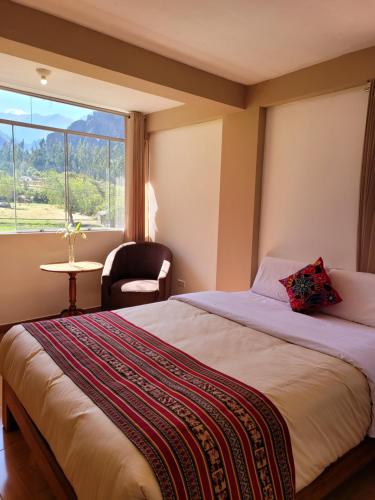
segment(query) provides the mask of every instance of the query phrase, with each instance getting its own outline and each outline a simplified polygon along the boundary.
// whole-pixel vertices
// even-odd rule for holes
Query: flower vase
[[[68,259],[69,264],[73,264],[75,262],[74,251],[74,241],[70,238],[69,237],[68,248]]]

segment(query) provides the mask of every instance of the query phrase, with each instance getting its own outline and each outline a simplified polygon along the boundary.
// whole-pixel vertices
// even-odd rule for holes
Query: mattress
[[[365,436],[371,420],[371,404],[367,378],[357,369],[340,359],[290,343],[180,301],[172,300],[164,302],[116,311],[124,317],[207,364],[252,386],[266,394],[278,408],[287,422],[291,436],[296,472],[297,491],[312,482],[327,466],[359,443]],[[117,427],[62,372],[31,335],[20,324],[10,330],[3,339],[0,350],[0,370],[49,444],[56,458],[80,499],[161,499],[161,494],[157,480],[150,466],[143,456]]]

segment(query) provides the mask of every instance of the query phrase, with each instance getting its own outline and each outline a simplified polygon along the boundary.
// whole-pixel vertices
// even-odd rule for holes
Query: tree
[[[4,172],[0,172],[0,201],[4,201],[13,202],[14,200],[14,188],[13,177]]]
[[[5,142],[2,146],[0,150],[0,171],[4,172],[10,175],[11,177],[13,174],[13,151],[11,142]]]
[[[65,173],[59,173],[53,170],[48,170],[44,176],[44,187],[43,191],[42,191],[48,200],[48,203],[57,205],[64,209],[65,205]]]
[[[77,175],[70,175],[69,178],[69,207],[68,207],[69,221],[73,223],[73,214],[78,213],[90,216],[95,215],[104,208],[105,196],[105,191],[100,184],[84,174]]]
[[[15,189],[17,198],[26,202],[39,203],[46,203],[57,206],[67,211],[69,222],[74,222],[74,215],[80,214],[92,217],[101,213],[101,218],[113,223],[124,196],[124,143],[120,142],[73,135],[67,135],[68,169],[66,186],[64,139],[63,133],[52,132],[30,145],[23,140],[14,142],[14,166],[13,162],[13,143],[10,138],[0,144],[0,196],[5,201],[13,201]],[[84,119],[73,123],[69,128],[93,133],[112,134],[116,137],[124,137],[124,121],[122,117],[100,112],[93,112]],[[13,168],[15,168],[15,185],[13,177]],[[23,136],[22,129],[18,135]]]
[[[105,200],[105,191],[104,186],[100,183],[83,174],[70,174],[68,178],[68,204],[67,209],[69,222],[74,223],[74,214],[78,213],[84,215],[91,216],[95,215],[104,208]],[[65,208],[65,177],[63,173],[58,173],[50,169],[46,174],[45,179],[45,192],[48,198],[48,202],[59,206]]]

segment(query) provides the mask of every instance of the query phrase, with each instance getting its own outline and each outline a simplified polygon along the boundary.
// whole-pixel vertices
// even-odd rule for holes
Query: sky
[[[0,88],[0,119],[10,120],[13,122],[22,122],[29,124],[39,125],[61,129],[66,129],[74,122],[81,119],[84,120],[96,110],[76,105],[54,101],[44,98],[35,97],[13,91],[5,90]],[[122,137],[124,133],[123,126],[123,119],[116,115],[117,122],[119,130],[116,133],[113,129],[113,125],[116,121],[113,114],[106,112],[102,112],[99,122],[107,120],[112,117],[103,129],[100,123],[96,123],[94,128],[89,132],[103,134],[103,130],[108,130],[108,136]],[[15,141],[23,140],[27,144],[31,146],[35,141],[47,136],[50,132],[27,127],[15,126]],[[0,135],[5,135],[9,139],[12,135],[10,125],[0,124]],[[76,126],[75,130],[86,131],[84,122],[81,128]]]
[[[48,116],[48,115],[59,114],[65,116],[73,121],[86,117],[91,112],[86,108],[81,108],[81,107],[40,98],[33,97],[18,93],[0,89],[0,113],[9,113],[17,116],[19,121],[22,115],[30,115],[30,113]]]

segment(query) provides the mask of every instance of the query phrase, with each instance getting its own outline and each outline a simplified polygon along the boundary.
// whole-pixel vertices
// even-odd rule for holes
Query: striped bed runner
[[[158,481],[164,499],[256,499],[293,499],[295,494],[295,474],[289,433],[284,419],[270,400],[257,390],[209,367],[150,333],[130,323],[114,312],[103,312],[74,317],[23,324],[24,328],[33,336],[61,369],[112,421],[141,452],[152,468]]]

